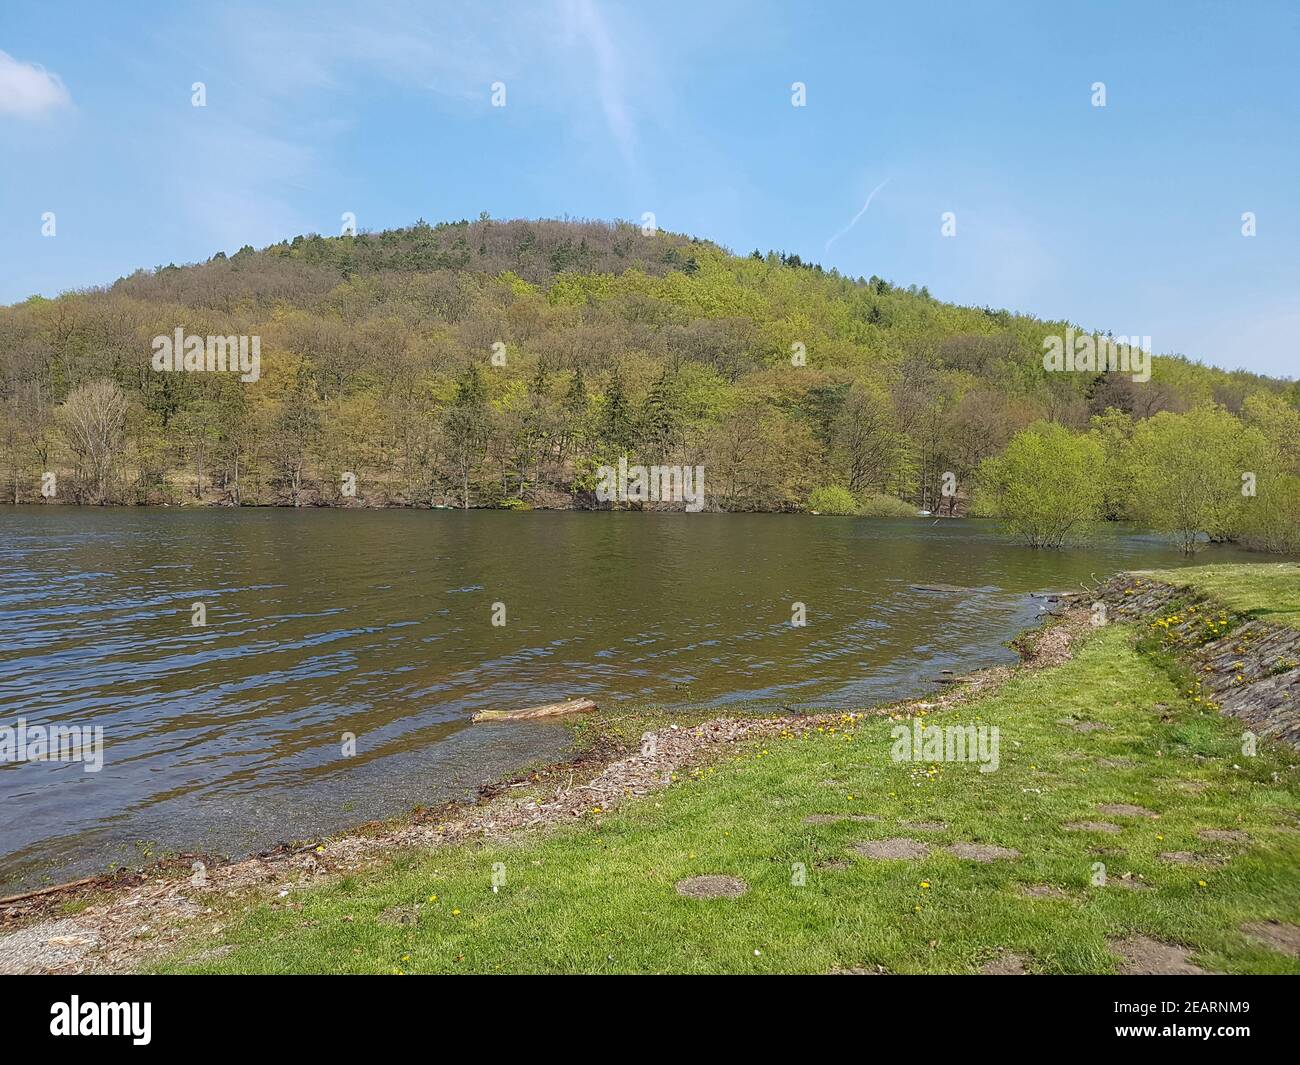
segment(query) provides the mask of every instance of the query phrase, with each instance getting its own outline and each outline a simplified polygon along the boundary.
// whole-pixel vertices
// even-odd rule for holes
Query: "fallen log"
[[[0,899],[0,906],[9,906],[23,901],[74,889],[83,886],[91,884],[102,879],[101,875],[94,875],[69,882],[5,897]]]
[[[593,712],[598,708],[592,699],[581,698],[567,701],[514,710],[484,710],[473,715],[473,722],[503,720],[527,720]]]

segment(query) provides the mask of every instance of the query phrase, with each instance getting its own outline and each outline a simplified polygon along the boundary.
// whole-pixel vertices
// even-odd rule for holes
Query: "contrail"
[[[850,231],[866,212],[875,195],[891,180],[887,178],[872,190],[863,206],[846,226],[826,241],[825,251],[828,252],[832,243]]]

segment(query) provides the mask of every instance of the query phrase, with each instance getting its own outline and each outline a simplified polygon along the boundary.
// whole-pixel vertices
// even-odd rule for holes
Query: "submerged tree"
[[[1001,457],[985,460],[979,472],[982,511],[1003,519],[1008,531],[1030,546],[1056,548],[1085,539],[1102,514],[1103,495],[1097,471],[1104,455],[1101,446],[1089,437],[1073,434],[1059,425],[1038,421],[1014,437]]]
[[[1239,530],[1247,495],[1242,490],[1268,460],[1265,439],[1256,429],[1244,427],[1240,421],[1221,407],[1203,406],[1183,415],[1163,412],[1136,425],[1133,435],[1133,505],[1136,516],[1150,527],[1171,534],[1185,555],[1194,553],[1202,537],[1219,542],[1232,538]]]

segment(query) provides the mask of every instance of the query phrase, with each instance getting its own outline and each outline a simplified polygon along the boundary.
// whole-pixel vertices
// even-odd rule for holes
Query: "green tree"
[[[1091,435],[1102,447],[1103,461],[1097,472],[1103,495],[1102,516],[1109,521],[1122,521],[1131,517],[1135,493],[1133,450],[1134,423],[1130,414],[1109,407],[1104,414],[1095,415],[1090,419]]]
[[[455,395],[445,414],[444,427],[453,461],[455,476],[461,487],[461,499],[463,510],[470,507],[470,482],[480,460],[491,429],[491,414],[487,399],[487,389],[477,364],[471,363],[458,379]]]
[[[562,467],[569,458],[576,462],[582,458],[582,449],[587,439],[590,414],[590,399],[582,370],[580,366],[573,371],[569,387],[563,400],[557,437],[557,460]]]
[[[211,455],[218,445],[221,434],[220,409],[215,401],[205,398],[175,414],[171,428],[181,441],[195,477],[193,494],[196,499],[202,499],[205,477]]]
[[[1030,546],[1056,548],[1084,539],[1102,515],[1103,495],[1096,472],[1103,459],[1102,446],[1088,436],[1073,433],[1061,426],[1039,421],[1014,436],[1002,456],[986,460],[981,466],[978,477],[983,512],[1002,518],[1009,532]]]
[[[1266,443],[1258,430],[1245,428],[1232,414],[1220,407],[1203,406],[1184,414],[1162,412],[1136,425],[1133,436],[1134,488],[1134,514],[1149,527],[1170,534],[1185,554],[1191,554],[1198,548],[1202,534],[1212,541],[1230,540],[1239,529],[1243,505],[1243,474],[1256,473],[1268,460]]]
[[[895,467],[896,453],[901,443],[893,423],[893,412],[885,389],[865,384],[856,384],[850,389],[834,423],[831,440],[831,460],[833,467],[851,492],[859,497],[885,484],[890,473]]]
[[[661,461],[674,452],[681,434],[682,423],[677,375],[668,367],[655,381],[643,404],[640,422],[640,437],[655,463]]]
[[[1243,405],[1241,414],[1245,425],[1258,429],[1277,448],[1281,461],[1290,473],[1300,476],[1300,409],[1292,405],[1283,396],[1270,392],[1258,392],[1248,396]]]
[[[600,444],[610,455],[617,456],[632,451],[636,442],[632,415],[621,371],[616,365],[611,373],[610,380],[606,388],[600,415],[598,434]]]
[[[1244,504],[1240,530],[1242,542],[1258,550],[1293,554],[1300,553],[1300,478],[1286,473],[1264,476],[1258,483],[1256,497],[1248,498]]]

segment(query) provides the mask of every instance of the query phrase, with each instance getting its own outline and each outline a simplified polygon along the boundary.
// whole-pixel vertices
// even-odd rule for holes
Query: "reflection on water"
[[[1178,564],[1178,555],[1153,539],[1113,534],[1087,552],[1036,552],[1005,542],[990,525],[781,516],[367,511],[96,510],[0,507],[0,720],[103,726],[106,746],[103,772],[85,774],[77,764],[0,764],[0,883],[82,874],[137,857],[138,840],[177,850],[245,851],[453,797],[525,761],[562,753],[567,733],[557,725],[467,726],[472,712],[589,695],[604,703],[855,706],[916,691],[944,669],[964,670],[1014,657],[1001,645],[1039,610],[1028,591],[1063,587],[1125,567]],[[206,604],[207,627],[190,626],[194,602]],[[790,625],[795,602],[806,604],[807,626]],[[356,757],[341,756],[343,733],[356,735]],[[492,626],[493,603],[504,603],[507,625]],[[924,583],[960,586],[962,592],[916,590]]]

